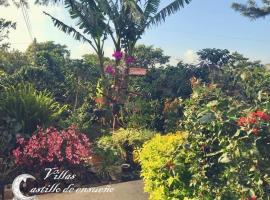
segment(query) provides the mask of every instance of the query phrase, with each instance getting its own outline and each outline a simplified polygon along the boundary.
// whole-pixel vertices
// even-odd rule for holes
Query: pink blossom
[[[33,164],[42,165],[49,163],[57,162],[57,163],[66,161],[71,164],[80,164],[84,158],[88,158],[91,154],[91,150],[89,141],[88,137],[84,134],[78,133],[75,126],[71,126],[66,130],[59,131],[54,128],[51,128],[44,130],[40,128],[37,133],[31,137],[28,141],[21,139],[17,139],[20,146],[12,151],[13,155],[15,158],[16,163],[28,166]]]
[[[123,56],[123,53],[120,51],[116,51],[111,55],[117,60],[121,60]]]

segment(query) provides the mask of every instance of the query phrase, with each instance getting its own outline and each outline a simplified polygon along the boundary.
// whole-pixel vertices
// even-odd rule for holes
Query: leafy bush
[[[130,101],[129,101],[125,103],[123,112],[121,114],[121,122],[123,123],[124,127],[131,128],[139,129],[142,128],[154,130],[161,131],[163,130],[162,113],[162,103],[161,103],[157,100],[151,100],[151,101],[141,98],[137,98]]]
[[[105,148],[112,147],[119,150],[123,152],[125,148],[126,145],[131,146],[135,148],[138,148],[142,146],[144,142],[145,142],[150,139],[155,135],[155,132],[149,131],[151,130],[141,129],[124,129],[122,128],[118,130],[111,135],[107,135],[100,138],[98,142],[98,145]]]
[[[142,168],[141,175],[143,178],[145,185],[145,191],[150,193],[150,200],[179,199],[183,199],[191,193],[191,189],[189,187],[189,182],[191,178],[191,175],[185,162],[185,154],[175,154],[176,150],[178,152],[184,145],[187,133],[182,132],[178,132],[175,134],[170,134],[162,136],[161,135],[157,135],[149,141],[144,144],[142,149],[139,154],[139,161]]]
[[[185,140],[185,144],[179,142],[167,141],[165,137],[157,136],[158,139],[153,139],[145,144],[140,156],[140,160],[142,167],[142,175],[145,179],[146,191],[150,192],[150,198],[155,199],[203,199],[207,200],[218,199],[224,200],[251,199],[269,199],[270,187],[269,168],[270,134],[270,126],[269,103],[267,91],[264,89],[264,98],[260,98],[258,93],[252,100],[257,104],[252,103],[248,99],[228,96],[227,91],[223,91],[213,84],[207,85],[200,85],[199,81],[192,80],[193,93],[189,99],[183,101],[184,114],[180,122],[180,126],[183,130],[187,130],[189,133]],[[163,149],[163,145],[171,147],[171,149]]]
[[[183,128],[191,132],[187,139],[188,149],[188,155],[186,161],[190,166],[189,171],[193,174],[190,183],[193,193],[190,198],[194,197],[202,199],[250,199],[269,199],[269,193],[269,158],[268,153],[270,148],[269,143],[269,118],[266,113],[258,110],[259,108],[254,105],[244,101],[240,101],[226,95],[214,85],[204,86],[197,85],[191,98],[185,102],[185,107],[184,118],[182,122]],[[257,111],[250,114],[246,114],[253,110]],[[265,101],[260,103],[265,106]],[[176,154],[182,154],[181,152]]]
[[[20,127],[17,131],[21,133],[30,135],[36,130],[37,126],[47,126],[54,122],[58,120],[62,112],[65,110],[66,106],[62,106],[58,103],[54,101],[50,94],[47,91],[39,92],[34,89],[34,87],[28,84],[20,84],[17,86],[12,86],[8,87],[1,91],[0,104],[0,122],[1,126],[7,127],[8,121],[12,120],[16,120],[16,121]]]
[[[120,170],[121,172],[121,167],[120,167],[124,162],[124,161],[119,155],[119,150],[109,145],[103,144],[97,144],[94,149],[94,153],[99,159],[98,158],[98,163],[93,163],[93,166],[96,168],[97,172],[97,173],[101,178],[106,180],[115,179],[115,175],[119,174]],[[103,141],[105,144],[106,142],[105,141],[106,139],[110,139],[109,137],[105,138],[104,136]]]
[[[80,107],[74,111],[72,113],[68,118],[62,121],[61,122],[61,126],[66,127],[67,127],[71,124],[76,124],[78,128],[78,130],[85,133],[92,139],[94,139],[109,131],[109,129],[111,125],[112,114],[110,110],[105,108],[99,108],[97,102],[96,104],[92,96],[88,96],[90,97],[85,98],[84,102],[81,107]]]
[[[63,164],[76,165],[81,164],[90,157],[91,153],[91,148],[88,137],[84,134],[77,132],[76,128],[74,125],[65,130],[59,131],[54,128],[49,128],[45,130],[40,128],[37,133],[32,135],[32,137],[28,140],[21,137],[17,139],[18,147],[13,150],[13,154],[18,165],[29,166],[32,168],[37,167],[44,166],[65,165]]]
[[[270,87],[269,89],[270,79],[270,72],[260,65],[255,63],[243,64],[240,61],[240,64],[230,65],[224,66],[222,71],[218,75],[215,80],[215,84],[216,82],[225,94],[226,93],[229,96],[233,96],[237,99],[253,105],[258,105],[261,101],[267,102],[267,98],[269,101]]]
[[[164,103],[163,115],[164,117],[164,128],[165,132],[173,132],[177,130],[179,125],[179,118],[181,118],[183,114],[182,99],[178,98],[171,100],[167,99]]]
[[[156,133],[149,130],[144,129],[138,130],[140,129],[123,129],[121,128],[115,132],[111,135],[106,135],[100,138],[97,142],[98,147],[101,149],[106,150],[112,152],[116,155],[122,159],[125,159],[127,163],[132,164],[130,165],[135,166],[134,160],[133,155],[134,157],[134,150],[136,150],[140,148],[143,144],[143,143],[152,138],[155,134]]]

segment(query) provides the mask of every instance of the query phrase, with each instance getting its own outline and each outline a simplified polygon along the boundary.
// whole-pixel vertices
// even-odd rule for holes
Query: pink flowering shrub
[[[74,165],[81,164],[85,160],[90,157],[91,153],[91,148],[90,143],[88,137],[84,134],[77,132],[76,127],[73,125],[66,130],[59,131],[55,128],[49,128],[45,130],[39,128],[37,133],[32,136],[29,140],[22,138],[17,138],[18,147],[12,151],[15,158],[15,162],[20,165],[29,166],[43,166],[49,164],[69,164]]]

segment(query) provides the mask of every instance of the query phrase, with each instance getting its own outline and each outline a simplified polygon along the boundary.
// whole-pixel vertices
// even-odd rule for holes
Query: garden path
[[[145,200],[149,199],[147,194],[143,192],[143,182],[140,180],[136,181],[133,181],[115,184],[112,184],[111,187],[114,188],[114,191],[110,193],[96,193],[92,192],[86,193],[71,193],[51,194],[38,196],[38,200]]]

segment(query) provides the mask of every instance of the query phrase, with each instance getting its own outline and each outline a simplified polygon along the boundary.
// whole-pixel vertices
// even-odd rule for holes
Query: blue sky
[[[168,18],[165,23],[146,31],[139,43],[150,45],[164,49],[166,54],[172,56],[172,63],[182,60],[188,62],[192,62],[196,59],[195,52],[204,48],[225,48],[231,51],[237,51],[254,60],[261,60],[265,63],[270,63],[270,17],[253,21],[244,17],[232,10],[230,6],[234,1],[241,2],[246,2],[246,0],[193,0],[189,5],[176,14]],[[68,24],[73,24],[64,8],[54,7],[40,7],[30,4],[29,12],[32,28],[33,35],[37,38],[37,41],[47,41],[52,40],[62,44],[66,44],[71,51],[71,56],[77,58],[86,53],[91,53],[92,51],[87,44],[83,44],[74,40],[71,36],[66,35],[53,26],[49,18],[42,13],[43,9],[66,22]],[[31,41],[24,23],[21,11],[11,5],[9,8],[0,8],[0,17],[4,17],[17,21],[18,25],[17,30],[12,32],[10,36],[10,40],[13,48],[23,50],[28,46]],[[109,57],[113,50],[111,42],[106,42],[105,52]],[[167,4],[168,0],[162,2],[162,4]]]

